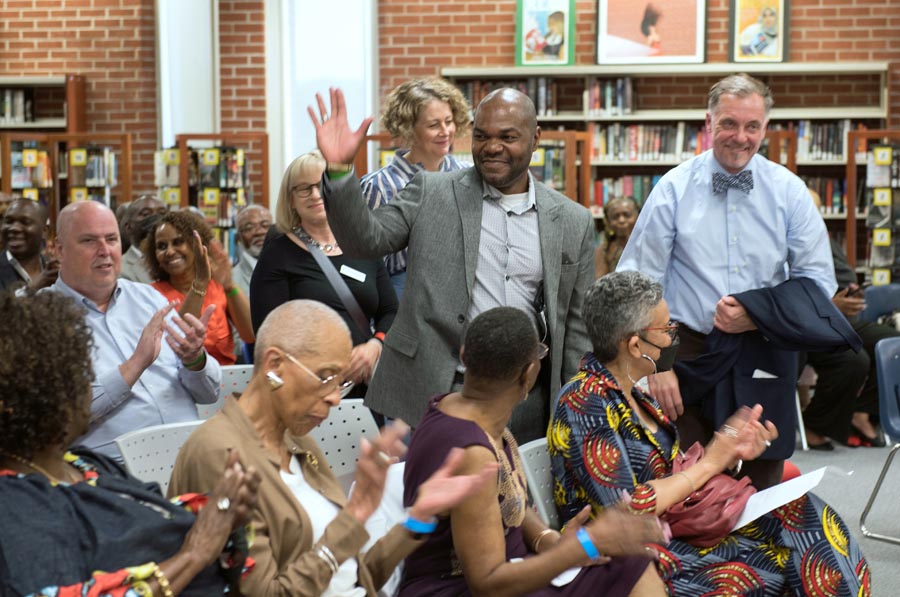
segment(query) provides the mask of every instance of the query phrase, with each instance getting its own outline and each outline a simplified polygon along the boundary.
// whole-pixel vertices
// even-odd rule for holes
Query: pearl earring
[[[273,390],[277,390],[284,385],[284,381],[273,371],[269,371],[266,375],[269,387]]]

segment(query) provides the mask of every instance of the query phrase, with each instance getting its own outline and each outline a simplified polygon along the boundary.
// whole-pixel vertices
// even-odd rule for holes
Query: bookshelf
[[[8,193],[14,192],[26,197],[41,201],[47,206],[51,224],[55,225],[57,213],[67,202],[92,199],[99,200],[114,209],[121,198],[129,199],[131,195],[131,134],[52,133],[36,132],[0,132],[0,151],[2,172],[11,174],[2,178],[2,191]]]
[[[263,133],[196,134],[176,134],[176,147],[159,151],[155,155],[155,177],[161,200],[169,206],[197,207],[213,227],[216,235],[229,255],[235,255],[236,232],[234,228],[234,218],[239,208],[247,204],[254,203],[269,207],[268,172],[268,135]],[[258,169],[260,183],[258,189],[250,182],[250,164],[254,164]]]
[[[564,195],[590,208],[591,173],[589,165],[590,149],[590,137],[584,132],[570,130],[564,131],[542,130],[539,147],[533,156],[530,168],[533,176]],[[358,176],[362,177],[369,172],[370,151],[379,158],[375,164],[379,169],[384,162],[383,154],[387,152],[393,153],[400,145],[387,132],[368,135],[354,159],[354,166]],[[456,140],[453,153],[460,161],[471,163],[471,138],[467,136]],[[596,217],[602,217],[602,210],[594,210]]]
[[[469,94],[484,95],[493,86],[510,85],[534,95],[542,128],[557,126],[586,131],[591,137],[591,179],[616,182],[625,178],[652,178],[707,148],[711,141],[704,135],[707,91],[718,79],[736,72],[746,72],[762,80],[771,87],[776,103],[770,114],[769,129],[800,132],[795,143],[778,136],[778,144],[792,143],[792,150],[782,149],[778,161],[802,175],[840,177],[848,161],[846,137],[851,130],[882,127],[889,114],[889,66],[888,62],[844,62],[745,64],[718,63],[675,65],[588,65],[553,68],[527,67],[445,68],[440,72]],[[816,98],[817,105],[802,105],[810,95]],[[598,203],[594,190],[592,203]]]
[[[898,231],[894,228],[897,224],[897,206],[900,206],[900,141],[900,130],[870,130],[866,131],[851,131],[848,135],[848,156],[846,165],[847,225],[847,255],[850,266],[856,266],[858,261],[855,218],[857,213],[856,202],[861,197],[867,200],[869,193],[865,192],[867,186],[865,178],[861,180],[860,174],[866,177],[868,168],[864,169],[859,166],[866,166],[873,159],[872,148],[879,145],[893,146],[893,153],[889,180],[886,185],[875,186],[890,189],[887,209],[894,211],[889,215],[890,227],[895,237]],[[882,268],[882,272],[868,271],[874,284],[890,283],[897,274],[897,266]],[[867,231],[866,247],[873,245]],[[851,230],[850,219],[855,222]],[[896,253],[896,240],[892,247]],[[884,271],[887,271],[887,280],[884,279]]]
[[[20,131],[24,130],[47,131],[53,130],[70,133],[84,132],[86,128],[85,105],[85,78],[80,75],[63,75],[59,76],[0,76],[0,131]]]

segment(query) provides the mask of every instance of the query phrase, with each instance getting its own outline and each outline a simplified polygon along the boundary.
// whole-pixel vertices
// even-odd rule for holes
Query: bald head
[[[502,88],[493,91],[484,97],[476,108],[474,115],[476,127],[483,109],[490,107],[494,109],[501,108],[514,111],[521,120],[521,125],[533,132],[537,126],[536,111],[533,103],[529,96],[513,88]]]
[[[107,206],[95,201],[86,201],[69,204],[60,213],[57,222],[57,231],[60,266],[60,276],[67,285],[104,308],[115,289],[121,263],[121,249],[118,225],[115,215]]]
[[[309,300],[293,300],[282,304],[267,315],[256,335],[254,362],[260,364],[267,349],[277,347],[299,358],[306,355],[318,355],[320,348],[326,345],[326,340],[337,339],[345,341],[348,352],[352,346],[350,333],[346,323],[334,310],[320,302]]]
[[[540,130],[537,125],[534,106],[528,96],[512,88],[503,88],[488,94],[476,108],[472,138],[472,155],[476,169],[486,183],[506,195],[526,193],[529,187],[528,168],[534,151],[540,138]]]

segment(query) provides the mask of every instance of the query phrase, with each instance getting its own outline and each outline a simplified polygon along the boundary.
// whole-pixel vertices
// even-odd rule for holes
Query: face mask
[[[676,358],[678,346],[680,345],[680,340],[676,337],[670,346],[665,347],[661,347],[645,339],[641,338],[642,341],[660,350],[660,357],[656,360],[645,354],[640,355],[654,364],[654,374],[669,371],[672,369]]]

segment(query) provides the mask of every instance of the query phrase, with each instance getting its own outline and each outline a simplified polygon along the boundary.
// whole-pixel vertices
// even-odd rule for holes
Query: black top
[[[72,449],[81,459],[76,467],[97,472],[95,485],[86,481],[68,485],[53,486],[43,475],[0,475],[0,510],[3,514],[0,536],[0,595],[7,588],[13,595],[28,594],[47,587],[72,585],[88,581],[95,571],[113,572],[128,567],[167,560],[179,550],[196,517],[185,509],[166,500],[155,483],[144,483],[127,474],[122,467],[109,459],[85,449]],[[225,583],[215,563],[201,572],[181,595],[223,595]]]
[[[367,341],[370,335],[360,330],[310,253],[297,246],[285,235],[277,235],[267,240],[261,253],[252,277],[250,288],[250,300],[253,328],[256,333],[268,313],[287,301],[297,299],[308,299],[321,302],[335,310],[345,321],[350,329],[354,346]],[[347,275],[341,276],[356,299],[364,314],[374,321],[375,332],[387,332],[395,317],[398,307],[398,300],[382,260],[355,259],[344,255],[329,258],[338,272],[343,265],[365,275],[365,281],[361,282]]]

